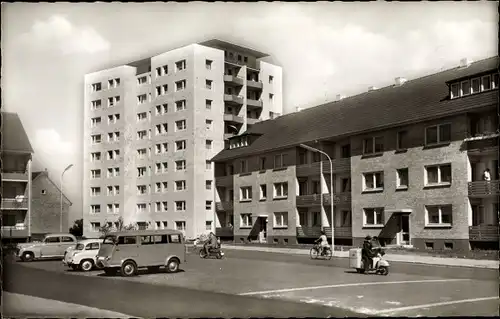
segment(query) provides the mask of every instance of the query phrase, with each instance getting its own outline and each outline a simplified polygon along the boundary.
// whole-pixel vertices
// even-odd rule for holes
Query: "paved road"
[[[98,271],[87,273],[72,272],[64,268],[59,261],[45,261],[29,263],[17,263],[7,268],[5,290],[91,306],[142,317],[175,316],[204,316],[243,317],[255,316],[296,317],[309,316],[320,317],[335,316],[384,315],[395,316],[498,315],[498,272],[493,270],[426,266],[393,263],[389,276],[352,274],[345,259],[327,261],[311,260],[306,257],[271,253],[228,250],[224,260],[202,260],[195,255],[188,255],[188,262],[182,266],[183,272],[172,274],[162,272],[151,274],[144,273],[134,278],[106,277]]]

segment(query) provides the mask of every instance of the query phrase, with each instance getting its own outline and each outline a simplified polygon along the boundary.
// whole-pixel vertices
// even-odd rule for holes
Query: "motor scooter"
[[[206,244],[204,244],[202,248],[201,248],[199,252],[199,256],[202,258],[205,258],[214,256],[218,259],[221,259],[224,255],[224,253],[219,246],[219,248],[209,248],[208,253],[207,255],[205,248]]]
[[[384,259],[383,256],[386,253],[379,247],[376,251],[376,256],[372,258],[372,266],[371,264],[368,270],[368,273],[374,273],[382,275],[388,275],[390,266],[387,260]],[[362,248],[354,248],[349,250],[349,261],[350,267],[355,269],[359,273],[365,273],[364,262],[362,255]]]

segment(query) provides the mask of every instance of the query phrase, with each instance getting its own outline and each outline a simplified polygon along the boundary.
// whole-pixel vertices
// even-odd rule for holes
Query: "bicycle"
[[[311,249],[310,251],[310,255],[311,259],[318,259],[318,257],[321,257],[325,259],[330,260],[332,257],[333,252],[332,251],[331,247],[326,247],[323,251],[323,249],[319,244],[315,244]]]

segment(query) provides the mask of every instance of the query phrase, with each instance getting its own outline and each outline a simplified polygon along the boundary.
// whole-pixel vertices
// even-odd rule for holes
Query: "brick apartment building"
[[[101,226],[107,224],[113,226],[120,215],[126,223],[135,223],[140,228],[173,228],[184,231],[186,237],[191,238],[214,229],[214,170],[210,159],[224,148],[230,137],[240,134],[260,121],[278,117],[282,112],[282,68],[263,61],[267,54],[219,40],[211,40],[198,44],[193,44],[121,66],[85,75],[84,112],[84,157],[83,200],[84,236],[94,237]]]
[[[33,152],[29,139],[18,115],[15,113],[2,112],[1,138],[2,138],[1,154],[2,166],[1,164],[2,181],[1,204],[2,219],[1,230],[2,242],[23,242],[28,241],[31,235],[30,221],[31,217],[31,167]]]
[[[50,178],[47,170],[32,173],[31,208],[31,233],[33,239],[41,239],[45,235],[49,233],[56,233],[60,232],[61,202],[61,190],[54,181]],[[69,209],[72,204],[70,200],[63,193],[62,222],[62,232],[69,232]]]
[[[241,135],[230,139],[230,146],[214,156],[216,195],[216,234],[241,243],[262,238],[270,243],[292,243],[309,241],[319,237],[322,228],[330,238],[332,221],[330,215],[331,204],[334,210],[334,235],[336,244],[360,245],[366,235],[378,235],[383,243],[430,249],[466,249],[477,247],[498,248],[499,207],[498,140],[498,57],[473,62],[463,59],[458,67],[413,80],[397,78],[394,85],[380,89],[371,87],[367,92],[283,116],[277,119],[256,124]],[[301,144],[321,150],[332,158],[333,168],[322,154],[300,146]],[[483,180],[484,169],[490,169],[491,181]],[[329,182],[332,171],[333,185]]]

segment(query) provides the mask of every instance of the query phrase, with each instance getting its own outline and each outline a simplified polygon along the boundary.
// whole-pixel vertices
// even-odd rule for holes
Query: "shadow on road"
[[[166,268],[161,268],[157,270],[139,269],[137,275],[142,275],[161,274],[165,273],[166,274],[170,272],[167,272]],[[97,275],[97,277],[115,277],[120,276],[120,271],[119,271],[115,274],[117,275],[109,275],[103,272]],[[174,273],[184,273],[185,271],[186,270],[180,269]]]

